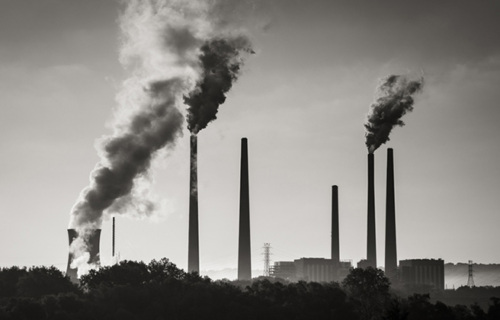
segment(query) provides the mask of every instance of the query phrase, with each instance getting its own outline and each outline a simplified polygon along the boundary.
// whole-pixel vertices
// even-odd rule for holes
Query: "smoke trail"
[[[131,71],[132,76],[124,82],[122,90],[117,96],[119,107],[116,112],[113,127],[113,134],[102,138],[98,147],[101,160],[91,174],[90,185],[83,190],[71,212],[70,227],[78,231],[78,239],[72,243],[70,248],[79,272],[88,266],[88,250],[85,246],[86,240],[93,230],[101,227],[103,215],[111,212],[122,213],[128,207],[147,213],[154,209],[151,202],[135,196],[140,181],[147,181],[147,174],[152,160],[157,151],[165,147],[173,147],[177,139],[182,133],[184,117],[180,109],[182,96],[192,91],[200,73],[198,57],[201,45],[213,36],[213,25],[209,20],[210,10],[208,1],[160,0],[143,1],[139,0],[129,0],[120,18],[123,42],[120,51],[120,60],[126,69]]]
[[[366,145],[371,154],[382,144],[387,142],[391,131],[396,125],[401,126],[405,124],[401,119],[402,116],[413,110],[413,105],[414,101],[412,95],[421,91],[423,87],[423,79],[409,81],[406,77],[399,75],[391,75],[383,80],[382,84],[378,87],[379,97],[370,107],[366,122],[364,125],[365,129]]]
[[[247,37],[241,36],[229,38],[217,38],[211,39],[203,44],[199,58],[202,71],[202,77],[196,84],[195,89],[186,96],[184,96],[184,102],[189,105],[187,118],[188,128],[192,134],[196,134],[207,126],[209,122],[215,120],[218,110],[219,105],[225,102],[226,97],[225,94],[231,89],[233,82],[237,80],[244,60],[243,53],[253,53],[250,42]]]

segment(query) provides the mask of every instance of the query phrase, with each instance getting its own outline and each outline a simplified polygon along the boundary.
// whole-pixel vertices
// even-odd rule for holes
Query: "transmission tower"
[[[264,275],[265,277],[269,277],[270,275],[270,254],[271,256],[270,250],[271,248],[270,243],[264,243],[263,251],[265,252],[261,253],[264,255]]]
[[[470,260],[468,262],[468,281],[467,286],[469,287],[473,287],[475,286],[473,276],[473,262],[474,261]]]

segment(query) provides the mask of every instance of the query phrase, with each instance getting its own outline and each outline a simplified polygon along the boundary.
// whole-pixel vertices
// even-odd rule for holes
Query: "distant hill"
[[[500,264],[473,264],[473,274],[474,284],[477,286],[500,286]],[[456,288],[467,285],[468,277],[468,263],[459,263],[455,264],[451,263],[445,263],[445,284],[448,289]]]

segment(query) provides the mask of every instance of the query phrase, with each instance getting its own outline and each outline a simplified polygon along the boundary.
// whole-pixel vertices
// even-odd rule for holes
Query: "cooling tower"
[[[376,246],[375,209],[374,174],[374,154],[369,152],[368,157],[368,204],[367,221],[368,219],[367,228],[367,265],[375,268],[377,267],[376,254]]]
[[[88,249],[89,254],[89,258],[86,262],[89,264],[100,265],[100,239],[101,229],[94,229],[84,241]],[[74,258],[72,253],[70,250],[68,257],[68,261],[66,274],[73,282],[77,282],[77,268],[71,268],[71,264]],[[73,242],[78,236],[78,232],[74,229],[67,229],[68,233],[69,243],[70,247]]]
[[[332,219],[331,224],[332,222],[331,231],[331,258],[334,264],[334,265],[338,266],[340,262],[339,245],[339,220],[338,197],[338,188],[335,184],[332,188]]]
[[[387,151],[387,167],[386,212],[386,232],[385,255],[385,274],[391,281],[393,284],[397,279],[397,261],[396,238],[395,206],[394,176],[393,148],[389,148]]]
[[[199,272],[199,238],[198,215],[198,199],[197,176],[197,135],[191,135],[190,140],[190,197],[189,208],[188,253],[188,272]]]
[[[240,184],[240,200],[239,235],[238,266],[238,280],[251,280],[251,257],[250,234],[250,219],[249,196],[248,160],[248,152],[247,139],[242,137],[241,144],[241,161]]]

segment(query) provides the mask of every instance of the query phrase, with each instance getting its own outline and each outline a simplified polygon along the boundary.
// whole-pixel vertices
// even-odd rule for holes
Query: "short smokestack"
[[[86,246],[89,251],[89,260],[84,262],[88,264],[100,265],[100,239],[101,229],[95,229],[90,232],[87,238],[84,239]],[[74,257],[70,249],[69,254],[66,275],[74,282],[78,282],[78,272],[77,268],[72,268],[71,266]],[[78,236],[78,232],[74,229],[67,229],[68,233],[69,243],[70,247],[73,242]]]
[[[340,262],[339,245],[339,220],[338,197],[338,188],[335,184],[332,188],[332,221],[331,232],[332,236],[331,241],[331,258],[334,264],[338,266]]]
[[[199,273],[199,238],[198,215],[198,198],[197,175],[197,135],[191,135],[190,140],[190,191],[189,214],[189,221],[188,266],[188,272],[195,272]]]
[[[394,176],[393,148],[389,148],[387,151],[387,167],[386,212],[386,225],[385,270],[385,274],[391,281],[393,284],[397,279],[397,260],[396,237],[395,205]]]
[[[250,233],[250,219],[249,196],[248,160],[248,153],[247,138],[242,138],[241,143],[241,161],[240,184],[240,210],[239,233],[238,267],[238,280],[251,280],[251,256]]]
[[[367,233],[367,266],[375,268],[377,267],[376,250],[376,239],[375,216],[375,202],[374,179],[374,154],[369,152],[368,157],[368,207],[367,218],[368,222]]]

